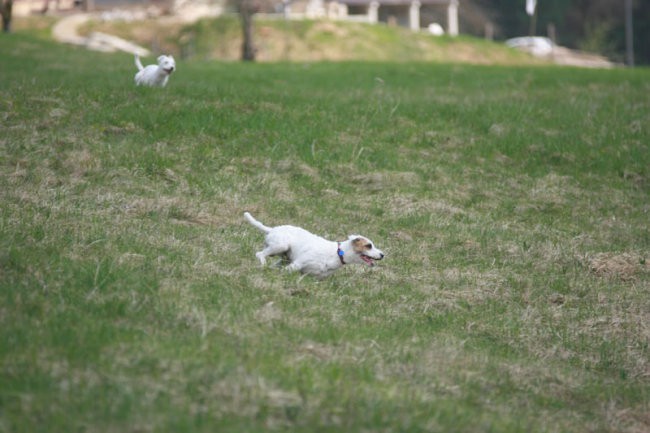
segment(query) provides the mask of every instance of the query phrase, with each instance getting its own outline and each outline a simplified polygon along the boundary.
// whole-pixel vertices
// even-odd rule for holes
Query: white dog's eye
[[[364,246],[364,247],[369,250],[371,250],[373,247],[371,243],[369,243]]]

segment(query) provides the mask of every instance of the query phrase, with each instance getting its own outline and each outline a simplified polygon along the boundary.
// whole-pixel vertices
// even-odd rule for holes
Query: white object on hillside
[[[554,48],[554,44],[549,38],[543,37],[519,37],[506,40],[506,45],[512,48],[520,49],[528,52],[537,57],[546,57],[552,55]]]
[[[526,11],[529,16],[533,16],[535,12],[536,6],[536,0],[526,0]]]
[[[429,24],[428,29],[429,33],[435,36],[441,36],[445,33],[443,28],[440,24],[436,23],[433,23]]]

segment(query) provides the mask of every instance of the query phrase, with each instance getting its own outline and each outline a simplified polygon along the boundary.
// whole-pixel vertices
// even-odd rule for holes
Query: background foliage
[[[538,0],[536,35],[547,35],[547,26],[552,23],[556,27],[558,43],[567,47],[587,50],[603,54],[617,61],[623,61],[625,49],[624,0]],[[465,9],[467,19],[463,23],[462,30],[477,35],[483,35],[485,20],[493,21],[497,26],[497,36],[501,38],[529,35],[530,18],[525,11],[525,0],[468,0],[462,2],[461,12]],[[650,64],[650,1],[635,0],[633,8],[634,32],[634,45],[636,62],[640,64]]]

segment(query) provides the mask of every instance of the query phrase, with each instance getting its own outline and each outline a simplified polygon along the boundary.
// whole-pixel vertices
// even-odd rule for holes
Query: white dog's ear
[[[158,57],[157,60],[159,63],[163,61],[165,57],[166,56],[162,55]]]

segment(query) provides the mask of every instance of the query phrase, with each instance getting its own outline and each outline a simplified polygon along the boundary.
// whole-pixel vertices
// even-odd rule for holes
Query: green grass
[[[468,66],[428,63],[241,63],[181,62],[167,89],[135,88],[131,56],[104,55],[56,45],[26,33],[1,36],[0,59],[0,432],[194,432],[239,431],[640,432],[650,428],[649,338],[650,72],[644,69],[586,70],[549,67]],[[370,237],[388,256],[377,268],[347,267],[323,282],[258,266],[254,253],[262,246],[262,236],[241,218],[246,209],[268,225],[295,223],[334,240],[356,232]]]

